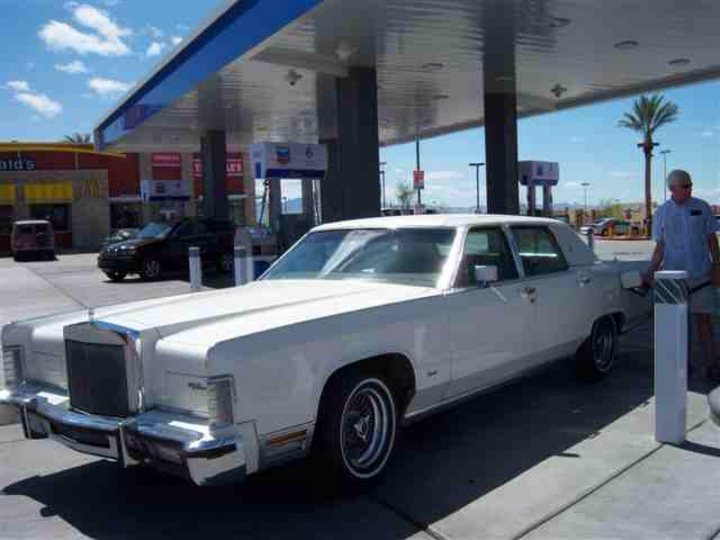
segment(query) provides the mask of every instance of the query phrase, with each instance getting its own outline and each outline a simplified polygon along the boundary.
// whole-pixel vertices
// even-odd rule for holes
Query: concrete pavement
[[[387,475],[376,489],[362,496],[329,498],[316,490],[313,475],[299,463],[264,473],[242,485],[219,488],[196,488],[179,479],[144,470],[122,471],[109,462],[77,454],[52,441],[23,441],[18,425],[0,427],[0,538],[77,537],[148,538],[202,535],[260,538],[407,538],[430,539],[523,538],[711,538],[720,527],[716,486],[720,477],[720,435],[708,422],[704,395],[712,388],[694,376],[690,379],[688,416],[689,444],[676,448],[655,443],[653,436],[652,361],[648,326],[622,337],[622,352],[612,376],[592,385],[576,379],[570,362],[561,362],[520,381],[405,428]]]

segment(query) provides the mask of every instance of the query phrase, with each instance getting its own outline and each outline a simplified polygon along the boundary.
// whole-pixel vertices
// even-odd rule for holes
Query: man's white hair
[[[667,187],[670,187],[674,181],[683,182],[681,183],[688,184],[692,182],[690,174],[686,170],[676,169],[670,172],[667,177],[666,182]]]

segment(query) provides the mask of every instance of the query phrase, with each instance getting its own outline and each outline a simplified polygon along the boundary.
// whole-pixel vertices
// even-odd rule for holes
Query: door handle
[[[531,303],[534,303],[537,292],[537,289],[534,287],[524,287],[526,288],[522,289],[520,294],[522,298],[529,299]]]

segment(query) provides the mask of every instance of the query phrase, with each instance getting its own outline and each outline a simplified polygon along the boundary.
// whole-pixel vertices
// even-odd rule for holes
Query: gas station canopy
[[[292,141],[312,143],[337,137],[337,82],[356,66],[376,69],[379,142],[386,145],[482,125],[484,121],[483,90],[503,83],[504,75],[483,81],[488,55],[497,54],[514,65],[517,116],[527,116],[719,76],[720,2],[661,0],[330,0],[236,0],[223,6],[96,126],[96,145],[118,151],[146,151],[171,147],[187,151],[197,151],[201,135],[213,129],[225,132],[228,147],[243,147],[255,141]],[[512,46],[494,50],[493,36]],[[498,3],[510,16],[497,18]]]

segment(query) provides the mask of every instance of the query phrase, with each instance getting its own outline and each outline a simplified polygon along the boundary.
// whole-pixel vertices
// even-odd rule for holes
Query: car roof
[[[334,222],[321,225],[312,230],[319,231],[341,229],[366,228],[393,228],[454,227],[485,225],[498,225],[502,224],[517,225],[549,225],[562,226],[563,222],[549,218],[529,217],[513,215],[491,214],[433,214],[431,215],[417,215],[395,216],[368,218]]]

